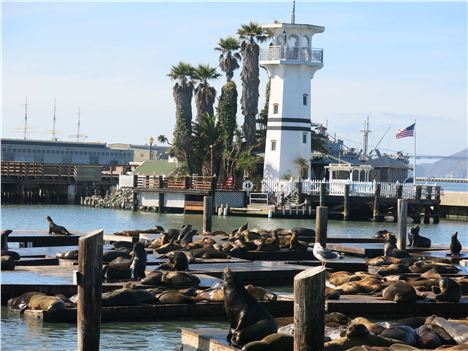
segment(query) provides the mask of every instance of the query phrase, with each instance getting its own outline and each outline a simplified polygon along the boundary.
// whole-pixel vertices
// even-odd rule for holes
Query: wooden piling
[[[325,206],[325,202],[326,188],[326,184],[322,181],[320,184],[319,201],[319,206]]]
[[[416,187],[415,195],[416,203],[414,209],[413,223],[418,224],[420,224],[421,220],[420,218],[421,208],[421,202],[422,186],[418,185]]]
[[[398,207],[397,211],[398,211],[397,234],[397,247],[401,250],[406,250],[407,220],[408,204],[408,200],[406,199],[398,199]]]
[[[324,347],[324,327],[325,305],[325,276],[326,274],[325,267],[319,266],[308,269],[296,275],[294,279],[294,351],[322,351]]]
[[[103,242],[103,231],[99,230],[79,238],[79,248],[77,286],[78,295],[77,306],[78,351],[98,351],[100,338],[102,280],[102,264]]]
[[[212,197],[210,196],[204,196],[203,201],[203,233],[210,232],[211,232],[212,226]]]
[[[138,175],[134,174],[133,177],[133,194],[132,201],[133,199],[132,205],[132,209],[133,211],[137,211],[138,207],[137,194],[136,190],[138,186]]]
[[[377,183],[378,184],[375,184],[374,196],[373,203],[373,221],[374,221],[378,222],[382,220],[382,216],[380,214],[380,204],[379,204],[381,189],[381,184]]]
[[[165,194],[163,193],[158,193],[158,211],[161,213],[163,213],[165,209],[164,203],[165,201]]]
[[[348,221],[349,219],[350,195],[350,186],[349,184],[345,184],[344,188],[343,207],[343,219],[344,221]]]
[[[316,209],[316,227],[315,232],[316,230],[315,242],[319,242],[322,246],[322,247],[326,247],[327,239],[327,231],[328,211],[328,207],[324,206],[317,206]]]

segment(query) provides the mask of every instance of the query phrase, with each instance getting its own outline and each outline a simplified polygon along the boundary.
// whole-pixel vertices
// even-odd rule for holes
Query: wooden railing
[[[188,190],[203,190],[208,191],[215,188],[215,178],[210,176],[172,176],[168,177],[158,176],[151,176],[135,175],[136,179],[136,189],[163,189]]]
[[[75,177],[75,166],[70,164],[54,164],[32,163],[21,162],[5,161],[1,161],[1,173],[3,177],[13,176],[18,177],[45,177],[49,176],[70,177]]]

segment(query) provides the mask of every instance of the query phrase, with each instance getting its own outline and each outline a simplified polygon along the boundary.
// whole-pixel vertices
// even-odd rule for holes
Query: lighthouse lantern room
[[[306,159],[309,168],[304,173],[305,178],[310,171],[311,147],[311,81],[316,71],[323,67],[323,49],[312,48],[312,38],[314,34],[324,32],[325,27],[306,24],[284,23],[261,25],[266,30],[270,32],[272,41],[268,47],[262,48],[260,55],[260,65],[267,70],[271,81],[265,148],[264,179],[281,179],[287,177],[300,177],[301,171],[297,159]]]

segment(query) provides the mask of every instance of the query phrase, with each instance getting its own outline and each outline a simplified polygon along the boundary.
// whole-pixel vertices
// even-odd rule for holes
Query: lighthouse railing
[[[296,60],[314,63],[323,64],[323,49],[317,48],[313,48],[311,49],[307,47],[286,47],[279,45],[271,45],[260,50],[260,60],[263,61],[291,60]]]

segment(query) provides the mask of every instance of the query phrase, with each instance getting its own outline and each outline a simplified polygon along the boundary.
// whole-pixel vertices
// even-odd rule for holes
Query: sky
[[[180,61],[218,65],[218,52],[213,50],[220,38],[235,34],[240,25],[249,22],[270,23],[276,20],[290,22],[292,2],[254,3],[237,2],[183,3],[41,3],[3,2],[2,10],[2,137],[21,138],[24,121],[24,101],[28,96],[28,139],[51,139],[54,98],[58,102],[56,111],[58,138],[62,140],[76,140],[78,109],[81,109],[81,134],[91,141],[145,144],[150,136],[166,135],[171,139],[175,122],[175,107],[172,97],[173,82],[166,76],[171,67]],[[410,3],[400,2],[334,3],[297,1],[296,22],[325,26],[325,33],[314,35],[313,46],[324,49],[324,66],[312,79],[311,118],[313,122],[327,124],[330,133],[342,138],[349,147],[362,148],[362,130],[366,116],[370,117],[370,146],[376,145],[383,136],[379,146],[382,150],[413,152],[413,138],[395,139],[396,131],[417,121],[417,154],[448,155],[467,147],[467,3]],[[263,105],[266,74],[261,69],[260,109]],[[219,90],[226,80],[221,76],[213,85]],[[234,74],[240,94],[239,69]],[[238,123],[242,124],[243,118],[239,107]]]

